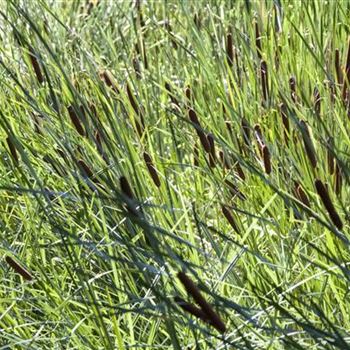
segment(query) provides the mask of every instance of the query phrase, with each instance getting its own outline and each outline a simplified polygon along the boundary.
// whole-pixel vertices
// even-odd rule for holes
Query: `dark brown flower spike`
[[[67,108],[71,120],[74,126],[77,131],[81,136],[86,136],[84,128],[80,120],[73,107],[74,106],[70,106]]]
[[[295,190],[297,199],[305,205],[305,206],[310,207],[310,203],[308,198],[305,192],[301,186],[300,184],[296,183],[295,186]]]
[[[208,141],[207,137],[204,132],[203,132],[196,113],[195,112],[192,108],[190,108],[188,114],[189,112],[189,118],[194,125],[196,129],[197,134],[205,151],[208,153],[210,152],[210,145]]]
[[[250,144],[250,127],[248,121],[243,117],[241,122],[242,134],[243,139],[246,145],[249,146]]]
[[[325,185],[323,184],[321,180],[317,179],[316,181],[315,179],[315,185],[317,192],[329,215],[331,220],[336,227],[340,230],[343,228],[343,224],[332,202],[327,189]]]
[[[36,54],[33,48],[31,47],[29,47],[29,56],[31,61],[32,67],[34,71],[38,81],[41,85],[44,81],[44,77],[42,73],[38,59]]]
[[[317,167],[317,161],[315,149],[310,135],[309,129],[305,121],[301,120],[300,124],[302,131],[302,136],[306,153],[313,168]]]
[[[133,202],[135,199],[133,192],[129,183],[125,176],[123,176],[119,179],[121,191],[124,196],[128,199],[128,202],[126,203],[126,207],[129,212],[130,213],[136,216],[139,215],[139,212],[143,213],[141,209],[140,208],[138,213],[138,211],[135,204]]]
[[[123,194],[129,198],[130,199],[134,199],[134,195],[127,179],[123,176],[119,178],[120,184],[120,186]]]
[[[289,81],[291,97],[292,101],[295,103],[297,102],[296,85],[296,79],[295,77],[291,77]]]
[[[225,180],[225,183],[228,187],[230,192],[233,197],[237,196],[242,200],[246,200],[246,196],[239,190],[237,186],[230,181],[229,180]]]
[[[157,187],[160,187],[161,185],[160,179],[159,179],[156,168],[155,168],[151,158],[149,154],[146,152],[144,152],[143,157],[144,155],[144,160],[145,162],[151,177],[154,183]]]
[[[319,90],[315,86],[313,94],[314,100],[314,110],[317,116],[319,116],[321,111],[321,98]]]
[[[90,167],[86,164],[84,160],[80,159],[78,162],[79,167],[82,172],[84,176],[88,177],[89,179],[93,179],[95,181],[97,180],[92,178],[94,177],[94,176],[93,172]]]
[[[233,66],[234,52],[234,50],[232,36],[231,32],[229,32],[226,37],[226,44],[227,58],[228,64],[231,68]]]
[[[113,80],[114,80],[112,75],[110,71],[106,70],[104,70],[99,73],[100,77],[105,83],[108,87],[112,89],[115,93],[119,94],[119,90]]]
[[[344,102],[346,102],[346,99],[350,97],[348,97],[349,92],[348,90],[350,82],[350,36],[348,42],[348,46],[347,57],[345,67],[345,75],[343,83],[343,88],[342,97]]]
[[[263,147],[265,144],[264,140],[263,139],[261,128],[259,124],[256,124],[254,127],[255,136],[257,141],[258,146],[261,154],[263,157]]]
[[[335,171],[335,178],[334,189],[336,194],[339,195],[341,193],[342,183],[342,174],[341,169],[338,163],[339,162],[336,162]]]
[[[138,104],[137,104],[135,99],[130,89],[129,84],[126,84],[126,89],[128,98],[130,103],[132,107],[136,113],[138,115],[140,111]]]
[[[21,275],[24,279],[29,281],[33,280],[33,278],[31,274],[25,269],[17,263],[14,259],[9,256],[6,256],[5,260],[8,265],[16,272]]]
[[[175,106],[180,107],[180,105],[178,101],[174,95],[173,95],[171,87],[169,83],[167,81],[165,84],[165,87],[167,91],[170,98],[172,104],[177,105]]]
[[[340,57],[340,53],[339,49],[335,49],[335,67],[337,79],[337,83],[340,85],[344,84],[343,83],[343,73],[341,67]]]
[[[240,234],[240,232],[236,223],[229,209],[224,205],[221,206],[222,212],[223,214],[231,226],[234,230],[235,231],[239,234]]]
[[[207,323],[212,324],[205,312],[201,309],[192,304],[189,303],[180,297],[176,296],[174,299],[177,304],[185,311],[189,313]]]
[[[193,160],[194,166],[198,166],[199,164],[199,150],[197,144],[198,143],[195,143],[194,148],[194,158]]]
[[[15,146],[11,140],[11,138],[9,137],[7,137],[6,140],[8,147],[10,151],[10,153],[13,159],[16,164],[19,162],[19,159],[17,151]]]
[[[215,145],[215,141],[213,136],[210,132],[207,136],[207,140],[208,140],[210,146],[209,161],[210,167],[215,167],[216,160]]]
[[[284,130],[284,135],[285,143],[288,144],[290,131],[289,120],[287,114],[287,109],[284,103],[281,103],[279,106],[283,126]]]
[[[263,159],[265,171],[268,174],[272,173],[271,172],[271,164],[270,153],[268,147],[265,145],[263,145],[262,149]]]
[[[224,333],[226,331],[226,327],[218,314],[214,311],[212,307],[204,298],[201,294],[199,290],[191,279],[183,272],[179,272],[177,276],[184,286],[188,294],[191,295],[196,302],[200,307],[202,311],[206,314],[211,323],[220,333]]]

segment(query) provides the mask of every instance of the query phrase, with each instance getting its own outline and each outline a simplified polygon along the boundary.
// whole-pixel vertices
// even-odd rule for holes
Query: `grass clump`
[[[350,349],[349,256],[349,118],[350,85],[349,2],[273,2],[177,1],[155,2],[8,0],[1,6],[0,101],[0,191],[0,276],[0,349],[287,349]]]

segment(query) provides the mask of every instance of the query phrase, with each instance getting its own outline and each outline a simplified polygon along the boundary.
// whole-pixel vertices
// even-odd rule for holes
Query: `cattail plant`
[[[269,94],[268,85],[268,70],[266,61],[261,61],[260,71],[261,77],[261,81],[263,98],[263,102],[266,104],[268,101]]]
[[[314,110],[317,116],[320,116],[321,108],[321,98],[319,90],[315,86],[313,94],[314,102]]]
[[[8,265],[17,273],[22,276],[25,280],[29,281],[33,280],[33,278],[31,274],[25,269],[17,263],[14,259],[9,256],[6,256],[5,260]]]
[[[199,308],[194,305],[187,302],[183,299],[180,297],[176,296],[175,295],[174,300],[177,304],[180,307],[185,311],[189,313],[207,323],[211,325],[212,325],[212,323],[210,319],[209,319],[207,315],[203,310]]]
[[[142,137],[144,133],[145,128],[145,124],[143,114],[136,101],[133,95],[129,86],[129,84],[126,84],[126,89],[128,98],[130,103],[136,114],[140,119],[140,121],[138,121],[135,117],[135,123],[136,129],[140,137]]]
[[[40,64],[38,60],[37,56],[34,50],[30,45],[28,51],[29,51],[29,55],[32,67],[39,83],[42,84],[44,81],[44,77],[41,70]]]
[[[19,160],[19,159],[16,147],[15,146],[10,137],[8,136],[6,139],[7,144],[11,155],[15,163],[18,164]]]
[[[116,85],[114,81],[114,79],[111,72],[107,70],[104,70],[100,71],[99,75],[101,79],[102,80],[104,81],[106,85],[110,88],[117,94],[119,94],[119,90]]]
[[[271,164],[270,153],[268,147],[265,145],[263,145],[262,150],[264,166],[266,174],[270,174],[271,172]]]
[[[165,88],[167,91],[171,101],[171,103],[179,108],[180,108],[180,106],[179,102],[176,98],[172,92],[172,90],[170,85],[167,81],[165,84]]]
[[[36,134],[42,135],[41,123],[40,119],[42,119],[41,116],[35,113],[30,113],[32,117],[34,126],[34,130]]]
[[[147,152],[144,152],[143,154],[144,160],[145,162],[151,177],[154,183],[157,187],[160,187],[161,183],[157,173],[157,171],[154,165],[150,156]]]
[[[83,126],[78,116],[75,111],[75,110],[73,106],[69,106],[67,109],[71,120],[74,126],[78,133],[82,136],[86,136],[86,134]]]
[[[338,162],[337,160],[335,168],[335,172],[334,177],[335,177],[334,188],[335,193],[338,195],[341,193],[342,183],[342,174],[341,169]]]
[[[224,205],[222,205],[221,208],[223,214],[229,223],[230,225],[233,229],[235,231],[239,234],[240,234],[240,232],[236,223],[233,217],[233,216],[228,208]]]
[[[350,81],[350,36],[348,42],[348,46],[347,57],[345,67],[345,74],[343,84],[343,88],[342,97],[344,102],[346,102],[349,93],[348,89]]]
[[[248,121],[243,117],[242,116],[241,124],[242,136],[245,143],[248,147],[250,144],[250,127]]]
[[[96,183],[99,183],[96,177],[94,177],[94,174],[90,167],[86,164],[84,160],[80,159],[79,158],[78,163],[79,167],[83,175],[90,179]]]
[[[189,114],[189,118],[193,124],[196,130],[198,136],[204,149],[207,153],[209,153],[211,149],[207,137],[203,131],[202,129],[196,113],[192,108],[190,108],[188,114]]]
[[[231,31],[230,29],[226,37],[226,46],[227,60],[229,67],[233,67],[234,51],[232,36]]]
[[[291,98],[294,103],[298,102],[297,101],[296,86],[296,79],[295,77],[291,77],[289,80],[290,92]]]
[[[220,149],[219,154],[220,161],[224,169],[230,169],[231,167],[230,163],[226,154],[221,150]]]
[[[255,39],[256,49],[259,60],[261,60],[262,56],[262,52],[261,37],[258,23],[256,21],[255,23]]]
[[[335,49],[335,68],[337,80],[338,85],[341,86],[343,83],[343,73],[341,67],[340,57],[340,53],[339,49]]]
[[[246,196],[239,190],[237,186],[230,181],[226,179],[225,182],[230,192],[233,197],[237,197],[236,196],[242,200],[246,200]]]
[[[121,191],[124,196],[125,196],[127,200],[126,207],[129,212],[130,213],[136,216],[138,215],[138,212],[134,203],[133,202],[135,201],[135,197],[132,190],[130,185],[128,181],[125,176],[123,176],[119,179]]]
[[[206,314],[211,323],[220,333],[224,333],[226,331],[226,327],[218,314],[214,310],[210,304],[204,298],[197,287],[191,279],[183,272],[179,272],[177,276],[182,283],[186,290],[189,295],[193,297],[193,298],[200,307],[202,311]]]
[[[187,86],[185,89],[185,94],[187,102],[187,105],[189,109],[191,105],[192,107],[192,92],[190,86]]]
[[[281,115],[284,132],[284,137],[286,145],[288,145],[290,131],[289,120],[287,114],[287,109],[285,104],[283,103],[282,102],[279,106],[280,114]]]
[[[336,227],[340,230],[343,228],[343,224],[332,202],[327,189],[325,185],[323,184],[321,180],[317,179],[315,181],[315,186],[318,194],[329,215],[331,220]]]
[[[256,139],[258,146],[259,149],[262,156],[263,156],[263,147],[265,144],[262,134],[261,127],[259,124],[255,124],[257,125],[254,125],[254,131]]]
[[[215,141],[213,136],[210,132],[207,136],[207,138],[210,148],[209,157],[209,161],[210,167],[215,167],[216,159],[215,145]]]
[[[297,182],[295,182],[295,188],[294,186],[295,192],[295,194],[298,200],[304,204],[305,206],[310,207],[310,202],[307,195],[300,184]]]
[[[194,155],[193,162],[194,166],[199,166],[199,151],[197,143],[195,143],[194,146]]]
[[[313,168],[316,168],[317,164],[317,161],[315,149],[310,135],[309,129],[305,121],[301,120],[300,123],[305,150],[308,158]]]

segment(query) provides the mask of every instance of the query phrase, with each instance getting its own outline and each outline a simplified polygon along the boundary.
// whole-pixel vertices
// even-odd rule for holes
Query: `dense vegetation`
[[[0,236],[0,349],[337,349],[350,349],[349,175],[350,127],[350,1],[142,1],[2,0],[0,10],[1,47],[0,58]]]

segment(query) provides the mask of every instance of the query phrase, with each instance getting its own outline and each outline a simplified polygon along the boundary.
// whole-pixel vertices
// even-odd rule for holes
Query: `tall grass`
[[[349,204],[349,113],[350,89],[349,2],[177,1],[155,2],[7,0],[0,9],[1,48],[0,55],[0,136],[3,144],[0,150],[0,275],[0,349],[309,349],[350,349],[350,330]]]

